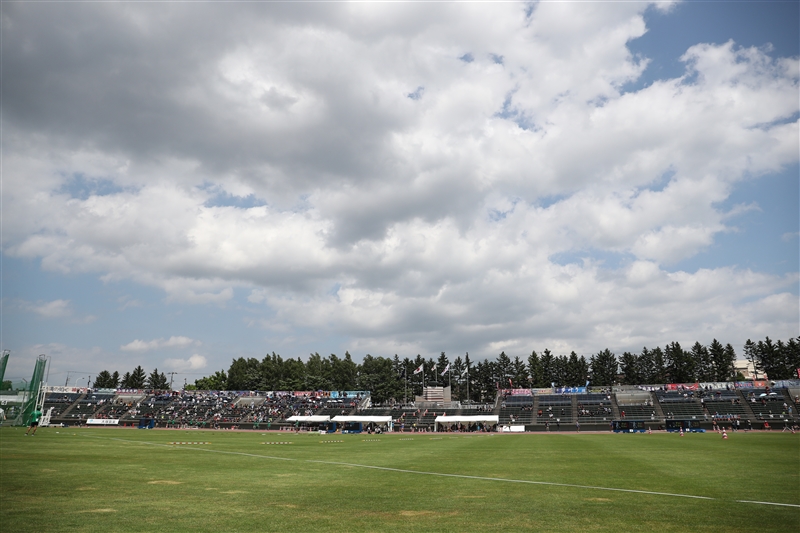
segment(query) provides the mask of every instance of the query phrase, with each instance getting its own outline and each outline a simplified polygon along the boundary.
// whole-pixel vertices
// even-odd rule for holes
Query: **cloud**
[[[206,368],[207,364],[207,358],[198,354],[194,354],[187,359],[173,358],[164,359],[164,366],[175,371],[180,372],[199,370]]]
[[[70,323],[81,324],[88,324],[93,322],[98,318],[93,315],[75,316],[75,313],[70,304],[70,300],[59,299],[54,301],[33,303],[24,301],[20,302],[21,308],[27,311],[35,313],[44,318],[53,319],[58,318],[69,319]]]
[[[38,305],[28,304],[29,309],[43,317],[48,318],[60,318],[72,316],[73,312],[70,306],[69,300],[55,300],[53,301]]]
[[[724,207],[738,184],[798,163],[798,62],[732,43],[693,45],[683,56],[685,74],[630,92],[624,88],[647,68],[647,58],[632,55],[626,43],[646,33],[643,3],[545,3],[529,12],[519,4],[432,4],[326,5],[312,12],[290,4],[171,6],[168,11],[137,3],[122,11],[102,5],[16,4],[6,10],[4,61],[4,254],[41,261],[44,271],[94,274],[109,284],[127,282],[163,290],[165,306],[213,305],[240,313],[238,293],[246,294],[246,322],[293,339],[305,328],[348,339],[363,350],[434,350],[442,343],[493,350],[500,346],[627,346],[671,336],[760,330],[767,315],[778,332],[794,332],[799,314],[782,303],[795,278],[767,275],[718,264],[704,271],[672,272],[674,265],[710,249],[746,209]],[[130,341],[119,348],[128,353],[199,345],[187,336]],[[58,300],[30,309],[42,316],[70,316],[69,301]]]
[[[144,341],[137,339],[127,344],[120,346],[120,350],[125,351],[141,352],[154,350],[164,348],[183,348],[202,344],[198,341],[184,336],[173,336],[168,339],[161,338],[148,341]]]

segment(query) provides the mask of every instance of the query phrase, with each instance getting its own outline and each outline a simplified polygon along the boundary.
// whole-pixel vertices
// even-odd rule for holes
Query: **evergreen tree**
[[[120,382],[120,376],[118,371],[114,371],[111,377],[109,388],[115,388],[119,386]]]
[[[709,349],[696,341],[691,350],[691,358],[694,369],[694,373],[693,380],[705,382],[713,381],[714,377],[714,370]]]
[[[153,390],[167,390],[169,387],[168,381],[164,373],[159,373],[156,367],[148,377],[146,381],[146,388]]]
[[[752,340],[748,339],[744,345],[744,355],[746,359],[750,364],[754,371],[755,377],[758,378],[758,373],[763,371],[760,365],[760,360],[757,354],[757,346]]]
[[[451,392],[452,397],[457,399],[458,401],[462,401],[466,399],[466,365],[459,355],[453,362],[451,368],[451,373],[454,379],[453,386],[455,390]]]
[[[736,354],[732,345],[729,343],[725,346],[723,359],[718,368],[717,381],[728,381],[735,378],[736,370],[735,371]]]
[[[125,389],[134,388],[132,385],[131,377],[131,373],[130,372],[126,372],[123,376],[122,378],[120,387]]]
[[[450,377],[446,372],[443,376],[442,373],[447,367],[450,363],[444,351],[440,355],[436,363],[436,379],[441,385],[447,387],[450,383]]]
[[[668,382],[667,370],[665,358],[665,355],[661,348],[657,346],[650,353],[652,360],[652,369],[653,373],[650,382],[656,384],[663,384]]]
[[[620,359],[620,371],[624,376],[623,383],[627,385],[634,385],[648,383],[641,376],[639,372],[640,361],[638,359],[636,355],[626,351],[622,355]]]
[[[112,376],[110,372],[106,370],[102,370],[102,371],[98,373],[95,379],[94,386],[96,388],[114,388],[113,380]]]
[[[550,387],[556,380],[555,371],[555,359],[549,349],[545,349],[540,358],[540,363],[543,387]]]
[[[565,369],[565,375],[564,384],[571,387],[584,386],[586,382],[589,372],[589,366],[584,356],[578,357],[576,353],[573,350],[566,362]]]
[[[531,355],[528,358],[528,371],[531,381],[531,386],[535,388],[543,388],[548,386],[544,384],[544,378],[540,359],[536,351],[532,351]]]
[[[526,366],[522,359],[518,356],[515,356],[511,368],[511,379],[515,388],[525,388],[530,387],[529,375],[528,375]]]
[[[502,351],[495,363],[497,376],[496,379],[499,383],[500,388],[508,388],[509,385],[508,380],[512,374],[512,363],[510,358]]]
[[[560,356],[554,357],[552,363],[552,381],[559,387],[567,386],[568,376],[567,370],[568,360],[567,356],[561,354]]]
[[[615,355],[607,348],[597,354],[592,356],[590,360],[592,379],[592,384],[600,386],[609,386],[614,384],[617,378],[618,368],[618,363]]]
[[[734,377],[735,352],[732,360],[730,359],[729,354],[726,349],[717,339],[713,339],[708,349],[712,370],[712,377],[709,381],[717,381],[719,382],[726,381]],[[731,351],[733,350],[731,345]]]
[[[141,366],[137,366],[130,375],[129,382],[130,380],[130,388],[139,389],[143,389],[145,386],[146,378],[146,374]]]
[[[695,368],[694,361],[690,353],[685,352],[679,342],[672,342],[666,346],[664,352],[667,368],[667,375],[671,383],[687,383],[695,381]]]
[[[788,374],[784,379],[800,379],[799,371],[800,373],[800,337],[795,338],[790,338],[784,346],[785,353],[784,357]]]

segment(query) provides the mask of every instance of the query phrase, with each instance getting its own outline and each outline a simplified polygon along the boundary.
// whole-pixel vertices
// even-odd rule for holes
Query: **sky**
[[[330,355],[374,356],[495,358],[501,351],[524,358],[533,350],[590,355],[606,348],[618,354],[673,343],[731,343],[739,354],[746,339],[786,339],[800,335],[799,90],[800,5],[796,2],[419,2],[411,3],[263,2],[3,2],[0,62],[1,250],[0,347],[12,352],[5,379],[29,379],[37,354],[50,356],[49,384],[86,386],[100,370],[170,372],[176,387],[225,368],[237,357]]]

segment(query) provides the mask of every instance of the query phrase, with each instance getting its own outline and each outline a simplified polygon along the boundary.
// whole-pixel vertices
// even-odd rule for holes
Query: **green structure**
[[[4,350],[2,355],[0,358],[0,383],[3,383],[4,379],[5,372],[10,354],[10,350]]]
[[[44,394],[42,385],[44,380],[47,358],[45,355],[39,355],[36,361],[32,377],[28,385],[20,414],[14,422],[15,425],[23,425],[27,423],[31,414],[38,406],[40,409],[43,404]]]

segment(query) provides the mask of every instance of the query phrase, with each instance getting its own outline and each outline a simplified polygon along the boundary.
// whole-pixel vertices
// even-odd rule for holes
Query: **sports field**
[[[460,434],[340,435],[215,431],[41,428],[35,437],[23,437],[25,428],[0,428],[0,531],[193,531],[303,531],[476,531],[640,531],[787,532],[800,530],[800,436],[787,433],[734,433],[724,442],[718,434],[578,434],[464,435]]]

